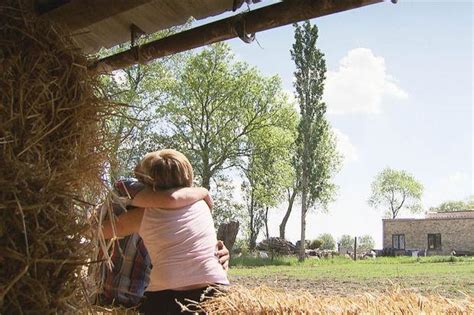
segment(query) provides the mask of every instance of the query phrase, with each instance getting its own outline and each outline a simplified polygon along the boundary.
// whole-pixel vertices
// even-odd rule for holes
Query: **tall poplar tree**
[[[322,100],[326,70],[324,55],[316,46],[318,35],[318,29],[316,25],[312,25],[308,20],[301,25],[295,24],[295,42],[290,52],[296,66],[295,76],[296,80],[294,84],[296,90],[295,95],[300,108],[300,119],[296,144],[295,166],[297,175],[300,179],[298,189],[301,194],[301,239],[299,253],[299,259],[304,261],[305,255],[306,216],[309,209],[317,205],[325,208],[334,195],[336,188],[330,179],[340,164],[340,157],[336,150],[335,138],[325,117],[326,105]]]

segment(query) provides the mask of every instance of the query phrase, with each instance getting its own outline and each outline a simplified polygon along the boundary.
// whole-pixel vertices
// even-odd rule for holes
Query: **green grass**
[[[242,256],[231,259],[231,266],[235,266],[237,268],[246,268],[268,266],[294,266],[305,267],[331,265],[353,265],[357,264],[366,265],[383,265],[392,264],[396,265],[401,264],[415,264],[438,263],[460,263],[464,262],[474,264],[474,257],[462,257],[444,256],[412,257],[405,256],[393,257],[380,257],[376,259],[370,259],[354,261],[346,258],[337,256],[331,259],[320,259],[320,260],[308,258],[303,262],[299,262],[296,256],[280,256],[273,259],[264,259],[248,256]]]
[[[402,256],[404,257],[383,257],[372,259],[353,261],[344,257],[336,257],[332,259],[309,259],[299,263],[296,257],[278,257],[273,260],[248,257],[232,258],[231,263],[230,276],[236,279],[255,280],[259,283],[273,279],[285,279],[285,281],[300,283],[305,282],[339,284],[343,287],[346,283],[351,283],[361,287],[369,288],[386,286],[386,283],[391,281],[412,287],[423,289],[441,288],[441,292],[462,291],[474,294],[474,257],[458,257],[440,256],[422,257],[416,258]]]

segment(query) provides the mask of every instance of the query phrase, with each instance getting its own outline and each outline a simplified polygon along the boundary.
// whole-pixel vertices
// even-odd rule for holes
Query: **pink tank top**
[[[153,208],[145,209],[139,232],[149,253],[153,267],[151,271],[150,283],[146,291],[157,291],[171,289],[178,289],[183,287],[201,284],[229,284],[226,274],[215,255],[217,239],[213,221],[209,208],[204,201],[199,201],[191,205],[180,209],[168,210]]]

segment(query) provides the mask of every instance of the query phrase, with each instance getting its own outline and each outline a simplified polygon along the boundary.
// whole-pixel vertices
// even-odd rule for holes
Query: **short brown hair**
[[[193,170],[191,164],[184,154],[172,149],[166,149],[149,153],[141,160],[135,168],[135,175],[137,179],[143,183],[151,186],[155,189],[166,189],[178,187],[191,187],[193,179]]]

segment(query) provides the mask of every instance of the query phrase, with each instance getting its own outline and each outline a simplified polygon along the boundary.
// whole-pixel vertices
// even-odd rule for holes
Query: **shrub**
[[[308,247],[310,249],[314,250],[320,248],[323,242],[322,241],[318,239],[313,239],[315,240],[312,240]]]

